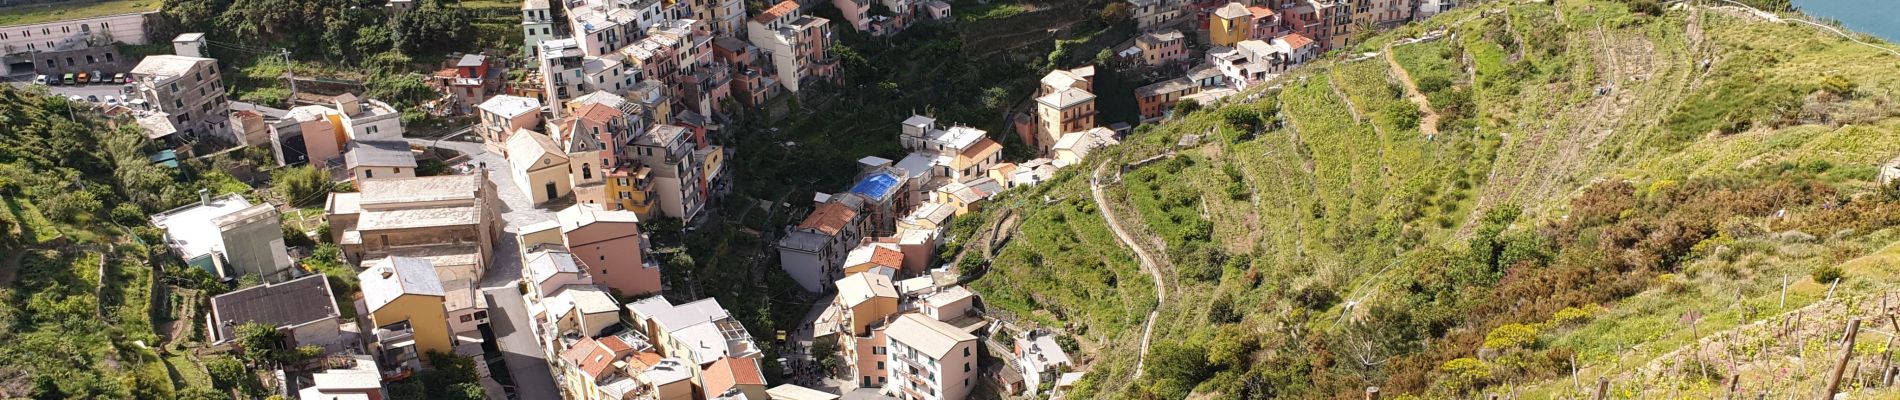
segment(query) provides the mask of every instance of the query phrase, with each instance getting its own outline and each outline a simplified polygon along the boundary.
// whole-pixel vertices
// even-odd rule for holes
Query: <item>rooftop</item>
[[[826,202],[815,207],[813,212],[804,219],[797,228],[801,230],[814,230],[822,232],[827,235],[836,235],[840,232],[855,219],[858,213],[849,207],[837,202]]]
[[[431,207],[425,208],[383,210],[373,210],[361,213],[358,222],[357,231],[449,226],[476,224],[480,222],[481,214],[479,209],[474,207]]]
[[[388,257],[374,262],[358,275],[366,307],[372,312],[405,295],[413,295],[443,297],[447,294],[437,277],[432,264],[425,260],[405,257]]]
[[[606,210],[601,204],[576,204],[560,211],[556,215],[557,219],[561,225],[562,232],[569,232],[598,222],[635,224],[639,222],[638,214],[631,211],[617,210]],[[637,234],[637,230],[631,233]]]
[[[458,67],[478,67],[484,65],[486,62],[486,57],[479,54],[467,54],[460,58],[455,65]]]
[[[844,266],[853,266],[868,263],[895,268],[901,268],[904,258],[904,253],[895,245],[888,243],[866,243],[855,248],[848,253]]]
[[[1066,108],[1074,105],[1093,100],[1096,96],[1089,92],[1078,88],[1066,88],[1050,94],[1037,98],[1037,101],[1045,105],[1058,108]]]
[[[358,140],[350,142],[344,155],[347,168],[370,167],[392,167],[413,168],[417,166],[416,160],[407,142],[402,140]]]
[[[264,284],[219,295],[211,299],[212,314],[217,331],[212,335],[220,341],[233,339],[236,326],[249,322],[258,322],[278,327],[301,325],[322,320],[338,318],[339,314],[326,277],[322,274],[314,274],[277,284]]]
[[[934,358],[942,359],[950,354],[960,343],[976,341],[976,337],[958,328],[916,313],[910,313],[902,316],[885,331],[890,340],[903,343]]]
[[[767,392],[772,400],[839,400],[840,396],[834,394],[791,384],[784,384],[771,388]]]
[[[477,107],[483,110],[510,119],[529,112],[537,112],[541,107],[539,100],[533,98],[507,95],[497,95],[482,103]]]
[[[875,298],[889,298],[894,300],[898,298],[898,293],[890,278],[880,274],[870,273],[857,273],[843,278],[836,282],[838,290],[838,299],[846,308],[851,308]]]
[[[165,230],[168,244],[181,254],[184,259],[189,260],[214,252],[222,252],[224,247],[222,229],[216,221],[225,216],[239,213],[253,207],[251,203],[237,194],[232,194],[189,205],[151,216],[152,223],[157,227]],[[268,205],[259,205],[268,209]]]
[[[1186,77],[1180,77],[1139,87],[1135,91],[1136,96],[1150,96],[1178,92],[1192,89],[1196,87],[1196,82]]]
[[[885,200],[897,192],[902,181],[896,172],[889,170],[881,170],[862,177],[851,189],[850,192],[860,194],[880,202]]]
[[[1254,14],[1244,5],[1237,2],[1233,2],[1224,5],[1215,11],[1214,15],[1219,18],[1226,19],[1233,19],[1245,17],[1250,17]]]
[[[761,12],[753,18],[754,21],[763,24],[769,23],[784,16],[796,13],[799,9],[799,3],[793,0],[784,0]]]
[[[531,280],[536,283],[544,282],[556,275],[565,273],[572,274],[580,274],[584,272],[579,262],[568,251],[540,251],[529,254],[525,267]]]
[[[134,75],[148,76],[160,78],[169,78],[181,76],[191,73],[193,68],[202,63],[206,62],[215,63],[215,59],[174,55],[152,55],[144,58],[131,71]]]
[[[739,385],[763,386],[765,383],[763,375],[757,361],[749,358],[742,358],[726,357],[715,362],[704,370],[701,376],[706,398],[716,398]]]
[[[360,205],[380,205],[475,199],[483,188],[485,182],[481,174],[468,174],[376,180],[360,183]]]

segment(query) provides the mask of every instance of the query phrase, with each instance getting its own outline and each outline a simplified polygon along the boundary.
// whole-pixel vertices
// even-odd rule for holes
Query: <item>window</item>
[[[68,66],[72,66],[76,65],[74,59],[70,57],[67,57],[66,60]],[[52,43],[48,41],[48,46],[49,48],[53,47]]]
[[[399,174],[402,172],[402,168],[398,167],[396,168],[392,168],[394,174],[395,173]]]
[[[365,179],[369,179],[373,178],[373,170],[365,170]]]
[[[965,347],[963,353],[964,356],[967,357],[971,355],[971,351],[969,347]]]
[[[92,55],[86,55],[85,57],[89,65],[92,64],[96,63],[96,58]]]
[[[876,369],[879,370],[884,370],[885,368],[885,362],[881,361],[877,361],[879,362],[876,362]]]
[[[970,372],[971,370],[971,366],[967,361],[964,365],[964,372]]]
[[[114,62],[114,57],[112,53],[104,53],[104,58],[106,62]]]
[[[460,317],[460,322],[467,323],[467,322],[471,322],[473,318],[472,317],[471,315],[463,315],[461,316]]]
[[[475,319],[487,319],[487,312],[485,311],[477,311],[473,314]]]

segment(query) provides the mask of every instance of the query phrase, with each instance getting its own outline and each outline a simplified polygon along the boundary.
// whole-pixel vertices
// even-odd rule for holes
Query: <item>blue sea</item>
[[[1892,0],[1792,0],[1793,5],[1803,13],[1822,19],[1837,20],[1850,29],[1880,37],[1890,42],[1900,43],[1900,1]]]

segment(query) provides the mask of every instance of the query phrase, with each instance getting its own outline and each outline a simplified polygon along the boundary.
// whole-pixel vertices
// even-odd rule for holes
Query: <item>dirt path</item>
[[[1391,44],[1387,44],[1382,51],[1383,57],[1393,74],[1401,83],[1405,90],[1408,99],[1416,105],[1421,115],[1419,126],[1420,132],[1429,138],[1435,137],[1438,133],[1438,128],[1440,117],[1430,105],[1428,98],[1419,91],[1416,83],[1405,68],[1397,61],[1393,53]]]
[[[1093,200],[1105,221],[1121,243],[1134,251],[1140,262],[1140,266],[1151,275],[1155,286],[1157,302],[1155,309],[1148,316],[1144,324],[1134,377],[1138,379],[1142,374],[1145,357],[1149,350],[1153,327],[1159,312],[1167,298],[1165,283],[1157,263],[1145,248],[1139,245],[1134,236],[1125,230],[1109,207],[1101,185],[1102,173],[1109,163],[1103,162],[1095,168],[1090,178],[1090,187]]]

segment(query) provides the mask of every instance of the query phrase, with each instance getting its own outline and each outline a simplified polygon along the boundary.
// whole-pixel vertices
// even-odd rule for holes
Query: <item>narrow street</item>
[[[505,234],[495,242],[495,250],[481,285],[490,302],[490,323],[510,375],[514,378],[516,399],[557,399],[561,397],[544,352],[536,341],[528,324],[532,318],[527,311],[525,301],[516,284],[521,278],[523,265],[516,236],[518,227],[554,219],[552,211],[532,207],[532,202],[505,171],[506,160],[499,154],[487,152],[482,143],[430,138],[408,138],[412,144],[456,151],[468,156],[465,162],[472,166],[485,164],[490,171],[488,177],[496,185]]]

